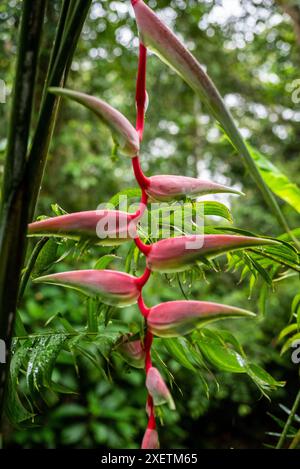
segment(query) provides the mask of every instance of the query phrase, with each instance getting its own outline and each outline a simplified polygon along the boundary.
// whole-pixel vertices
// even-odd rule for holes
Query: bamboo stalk
[[[0,415],[2,415],[6,378],[9,362],[8,352],[10,345],[17,302],[21,270],[23,265],[26,243],[26,233],[28,213],[27,194],[24,176],[26,165],[26,156],[29,136],[39,49],[46,3],[45,0],[37,0],[33,3],[29,0],[23,0],[22,16],[19,37],[17,64],[12,105],[9,128],[8,141],[2,196],[0,239],[0,333],[6,344],[7,356],[7,364],[0,364]]]
[[[34,214],[36,203],[40,189],[45,167],[48,152],[54,128],[57,109],[59,101],[56,96],[46,91],[40,112],[31,147],[28,159],[28,165],[27,178],[30,182],[29,189],[29,202],[30,206],[29,213],[29,219],[32,220]],[[61,82],[66,80],[65,72],[67,63],[69,65],[77,43],[87,14],[92,0],[73,0],[74,8],[72,12],[68,11],[66,28],[62,36],[62,42],[60,46],[51,71],[50,70],[47,86],[60,86]]]
[[[47,93],[48,84],[58,85],[66,80],[68,69],[82,29],[90,5],[92,0],[66,0],[63,5],[61,17],[50,62],[51,67],[48,72],[43,94],[43,99],[29,154],[27,158],[30,124],[33,102],[34,89],[40,40],[45,12],[46,0],[37,0],[33,3],[29,0],[24,0],[22,14],[14,95],[11,117],[4,180],[1,213],[0,240],[0,333],[6,343],[6,350],[9,352],[18,298],[21,272],[25,256],[27,224],[32,219],[43,175],[47,155],[55,122],[58,101],[55,96]],[[9,363],[9,356],[7,352],[7,363],[0,366],[0,419],[3,413],[4,394]]]

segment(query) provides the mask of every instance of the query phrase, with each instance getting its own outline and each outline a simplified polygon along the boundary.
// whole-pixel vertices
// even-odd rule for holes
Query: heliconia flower
[[[138,220],[133,218],[133,215],[126,212],[114,210],[96,210],[94,211],[86,211],[63,215],[34,222],[28,225],[28,234],[32,236],[46,235],[48,236],[65,237],[77,239],[81,237],[93,238],[98,239],[98,244],[105,245],[117,245],[122,243],[133,237],[136,224]]]
[[[144,435],[142,442],[141,449],[159,449],[160,447],[158,435],[157,431],[155,429],[147,428]]]
[[[266,201],[283,225],[282,216],[279,208],[262,177],[254,162],[250,151],[234,121],[221,96],[214,83],[197,60],[176,36],[142,0],[131,0],[132,5],[135,13],[140,39],[143,45],[151,50],[186,82],[201,99],[226,132],[233,146],[238,152],[249,172],[260,189]]]
[[[98,98],[79,92],[63,88],[50,87],[48,91],[57,95],[65,97],[75,101],[83,105],[95,113],[101,120],[104,123],[110,128],[114,139],[123,153],[130,157],[134,157],[138,154],[140,146],[138,133],[133,126],[124,115],[104,101]]]
[[[167,403],[170,409],[173,410],[175,409],[175,405],[172,397],[170,392],[161,375],[158,369],[152,366],[147,372],[146,379],[146,386],[149,393],[152,397],[154,406],[158,406]]]
[[[252,237],[220,234],[212,234],[210,235],[191,235],[165,239],[159,241],[151,245],[147,246],[147,267],[153,271],[167,272],[175,272],[184,271],[203,259],[215,257],[226,252],[251,247],[256,247],[266,245],[273,245],[278,243],[269,239]]]
[[[34,282],[41,282],[69,287],[91,296],[99,296],[102,302],[106,304],[122,307],[136,303],[140,293],[140,288],[139,279],[126,273],[110,270],[80,270],[76,271],[64,272],[43,276],[35,279]]]
[[[145,358],[145,351],[143,346],[140,340],[130,341],[130,335],[126,334],[124,337],[124,341],[119,345],[118,350],[122,355],[125,361],[130,365],[136,368],[144,368]]]
[[[189,177],[172,175],[155,175],[148,178],[148,184],[145,189],[148,195],[155,200],[164,201],[170,201],[176,199],[180,200],[190,196],[192,198],[213,193],[232,193],[241,195],[242,193],[235,189],[206,180]]]
[[[149,328],[152,333],[159,337],[175,337],[189,333],[196,328],[205,325],[210,322],[222,319],[231,318],[246,318],[255,317],[254,313],[243,309],[210,302],[196,301],[189,301],[183,300],[181,301],[171,301],[159,304],[151,308],[147,318],[147,323]]]
[[[188,84],[204,101],[212,111],[216,118],[222,123],[223,119],[228,118],[223,102],[215,86],[202,67],[196,59],[176,36],[142,0],[132,0],[134,11],[141,41],[144,45],[149,48],[185,80]]]

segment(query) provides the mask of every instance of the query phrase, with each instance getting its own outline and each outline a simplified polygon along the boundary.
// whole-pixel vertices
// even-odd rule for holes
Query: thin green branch
[[[51,53],[50,60],[47,72],[47,75],[43,92],[43,99],[44,101],[49,83],[49,76],[53,68],[61,43],[66,24],[68,17],[69,12],[71,9],[71,2],[68,0],[64,0],[60,15],[58,26],[56,32],[55,38],[53,46]]]
[[[49,239],[50,238],[44,237],[38,241],[33,250],[26,266],[23,273],[20,285],[18,300],[18,302],[20,302],[22,298],[24,293],[31,273],[35,265],[35,263],[39,254]]]
[[[269,253],[267,253],[264,251],[262,252],[258,250],[252,249],[251,248],[247,250],[265,258],[267,258],[273,260],[277,263],[285,267],[287,267],[297,272],[300,272],[300,267],[297,266],[283,260],[282,260],[275,256],[273,256]]]
[[[300,388],[297,394],[292,408],[281,435],[276,447],[276,449],[280,449],[282,448],[284,444],[290,427],[293,421],[298,408],[300,403]]]
[[[292,441],[289,447],[289,449],[297,449],[297,448],[300,444],[300,429],[299,429]]]

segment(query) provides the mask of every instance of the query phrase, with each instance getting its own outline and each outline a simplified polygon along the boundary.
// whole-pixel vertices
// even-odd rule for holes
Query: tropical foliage
[[[299,227],[298,147],[299,115],[287,86],[298,78],[299,62],[296,39],[290,19],[270,0],[269,5],[240,1],[238,24],[230,15],[223,21],[218,16],[218,6],[205,2],[147,2],[176,33],[176,37],[141,0],[133,2],[141,42],[160,56],[172,69],[148,53],[147,74],[148,106],[143,130],[146,96],[140,66],[137,83],[137,128],[133,127],[138,38],[131,2],[69,2],[51,2],[45,12],[41,1],[32,8],[27,0],[17,4],[5,2],[0,38],[5,47],[2,59],[8,89],[15,82],[8,131],[0,130],[4,169],[1,220],[1,335],[12,345],[4,409],[4,444],[28,447],[87,446],[138,447],[146,421],[144,408],[147,386],[149,423],[144,439],[145,448],[158,445],[153,425],[154,412],[159,426],[162,447],[251,447],[264,444],[299,447],[297,363],[290,360],[299,336]],[[110,210],[129,221],[137,214],[139,242],[104,243],[94,236],[96,223]],[[165,201],[164,207],[148,207],[151,224],[143,223],[139,197]],[[204,245],[190,256],[182,250],[182,241],[204,236]],[[154,271],[142,292],[146,305],[139,303],[146,322],[134,304],[139,298],[145,266]],[[25,50],[34,50],[27,89],[17,79],[26,70]],[[8,61],[16,45],[12,30],[22,17],[16,67]],[[239,419],[227,442],[223,434],[231,418],[220,410],[225,406]],[[149,358],[149,332],[157,336],[152,345],[152,363],[148,362],[146,383],[141,369],[146,354]],[[249,315],[249,319],[209,323],[227,315]],[[43,183],[34,223],[29,224],[28,243],[25,237],[27,223],[32,221],[43,173]],[[122,309],[114,286],[127,289]],[[181,37],[200,63],[183,48],[177,37]],[[13,332],[7,314],[16,309]],[[247,422],[256,422],[254,434],[248,434]],[[47,284],[74,286],[80,293]],[[159,173],[186,176],[181,181]],[[82,269],[75,280],[67,272]],[[20,95],[27,103],[20,114]],[[64,89],[65,82],[70,89],[84,90],[85,94]],[[8,106],[1,108],[8,123]],[[144,174],[135,158],[139,152]],[[208,186],[208,180],[218,181],[218,186]],[[70,98],[85,106],[62,99],[57,96]],[[227,310],[221,304],[240,306]],[[136,185],[128,156],[132,158]],[[2,377],[9,368],[1,365]],[[245,309],[256,312],[256,320]],[[27,36],[31,22],[36,25]],[[185,216],[191,222],[181,225]],[[216,197],[204,195],[224,192]],[[202,432],[205,420],[209,429]],[[230,192],[247,195],[231,196]],[[60,20],[54,32],[57,16]]]

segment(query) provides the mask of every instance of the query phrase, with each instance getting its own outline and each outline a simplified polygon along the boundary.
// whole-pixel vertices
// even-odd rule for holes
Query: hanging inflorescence
[[[146,407],[148,422],[141,448],[155,449],[159,447],[155,416],[155,407],[167,403],[171,409],[175,408],[171,394],[158,369],[152,364],[151,347],[154,336],[162,337],[175,337],[189,333],[199,325],[227,317],[252,317],[253,313],[234,307],[203,301],[169,301],[150,308],[145,305],[142,291],[153,271],[164,273],[185,271],[197,263],[228,251],[271,244],[276,242],[268,239],[244,236],[226,235],[190,235],[164,239],[152,244],[145,244],[139,236],[138,228],[149,199],[156,201],[182,200],[186,197],[195,198],[200,195],[220,192],[239,193],[234,189],[204,180],[181,176],[169,175],[159,175],[148,177],[143,173],[140,163],[140,148],[142,143],[147,102],[146,81],[147,43],[160,54],[163,47],[168,62],[173,66],[177,59],[177,68],[185,80],[194,88],[201,74],[195,65],[196,61],[172,33],[141,0],[132,0],[132,4],[135,9],[140,35],[139,58],[136,88],[136,107],[137,113],[136,128],[118,111],[100,99],[78,92],[53,87],[50,92],[75,100],[90,109],[111,129],[113,137],[120,151],[131,158],[134,174],[142,193],[139,208],[134,214],[115,210],[97,210],[64,215],[35,222],[29,225],[29,235],[44,234],[65,237],[87,237],[96,239],[98,244],[107,245],[117,245],[133,239],[141,252],[146,258],[146,268],[141,277],[111,270],[81,270],[44,276],[35,280],[74,288],[90,295],[97,295],[103,303],[120,307],[137,303],[145,322],[145,336],[139,340],[130,341],[130,333],[125,337],[121,347],[129,362],[136,367],[144,367],[146,375],[145,383],[148,393]],[[218,95],[210,104],[215,115],[221,112],[218,108]]]

